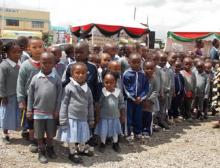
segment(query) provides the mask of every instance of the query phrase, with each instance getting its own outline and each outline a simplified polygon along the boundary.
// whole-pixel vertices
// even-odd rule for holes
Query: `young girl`
[[[19,67],[20,64],[19,61],[21,55],[21,51],[19,46],[16,41],[12,41],[14,42],[9,42],[5,47],[5,51],[7,54],[7,59],[3,60],[3,61],[0,65],[0,92],[1,104],[0,108],[2,109],[0,115],[0,127],[2,128],[3,132],[3,140],[6,144],[10,143],[9,135],[8,134],[8,130],[16,130],[19,126],[20,125],[19,118],[20,120],[18,105],[16,95],[16,82],[18,77]]]
[[[124,119],[124,112],[125,106],[123,94],[119,88],[116,88],[116,84],[117,78],[112,72],[106,72],[103,77],[103,81],[104,87],[102,90],[102,93],[99,102],[100,108],[98,116],[97,114],[98,120],[97,118],[98,123],[95,130],[95,134],[100,136],[101,140],[101,142],[99,150],[100,152],[104,152],[105,148],[106,138],[109,137],[113,137],[113,144],[112,148],[117,152],[120,152],[120,147],[118,141],[118,135],[122,134],[121,124],[119,118],[123,123]]]
[[[61,129],[59,131],[57,138],[62,141],[67,142],[69,147],[69,159],[75,163],[82,163],[82,159],[78,154],[83,154],[88,156],[92,156],[93,152],[89,146],[84,144],[89,140],[90,136],[89,126],[93,128],[94,122],[94,115],[93,100],[92,93],[86,82],[87,76],[87,67],[84,63],[78,62],[72,65],[72,75],[70,83],[65,87],[65,91],[63,101],[62,101],[60,113],[59,113]]]

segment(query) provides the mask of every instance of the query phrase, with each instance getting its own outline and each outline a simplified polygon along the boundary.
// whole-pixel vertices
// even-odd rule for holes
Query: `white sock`
[[[118,141],[118,135],[114,135],[116,136],[113,136],[113,143],[117,143]]]
[[[74,154],[77,153],[77,147],[75,143],[69,143],[68,145],[70,154]]]

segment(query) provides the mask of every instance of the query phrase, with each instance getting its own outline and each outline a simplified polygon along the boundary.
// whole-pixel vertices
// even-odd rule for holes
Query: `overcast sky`
[[[126,20],[133,20],[134,13],[134,9],[136,6],[136,21],[143,23],[147,23],[147,17],[148,19],[149,26],[151,30],[155,30],[157,38],[162,38],[166,37],[167,31],[172,30],[176,30],[181,29],[184,27],[196,28],[201,28],[201,30],[205,30],[212,31],[209,29],[216,29],[220,30],[220,18],[220,0],[8,0],[0,0],[0,4],[2,5],[4,1],[5,1],[5,6],[8,7],[28,9],[37,9],[50,11],[51,17],[51,21],[52,25],[73,25],[80,21],[85,20],[104,20],[108,19],[113,20],[119,19]]]

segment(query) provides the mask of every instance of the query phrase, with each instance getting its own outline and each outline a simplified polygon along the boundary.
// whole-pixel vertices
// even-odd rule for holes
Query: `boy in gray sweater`
[[[53,159],[57,157],[54,151],[53,146],[53,138],[56,133],[56,119],[58,119],[62,92],[62,85],[60,80],[58,76],[51,71],[54,65],[55,61],[54,54],[45,52],[41,56],[40,61],[41,67],[41,71],[33,77],[30,86],[28,95],[27,118],[34,120],[34,135],[38,142],[39,161],[42,163],[47,163],[47,159],[45,153],[45,146],[43,140],[45,132],[47,137],[46,139],[47,147],[46,145],[47,156]]]

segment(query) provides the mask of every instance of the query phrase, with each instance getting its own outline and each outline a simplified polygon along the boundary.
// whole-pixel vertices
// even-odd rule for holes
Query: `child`
[[[66,61],[65,62],[66,66],[75,61],[74,54],[74,46],[70,44],[69,44],[65,46],[64,51],[66,55]]]
[[[89,126],[93,128],[94,122],[94,118],[93,99],[91,91],[86,82],[87,74],[87,66],[83,63],[78,62],[72,65],[72,75],[70,83],[65,87],[65,91],[64,98],[61,105],[61,109],[59,114],[60,124],[62,128],[58,137],[62,141],[67,142],[69,147],[69,159],[75,163],[82,163],[82,158],[78,155],[81,153],[90,156],[94,155],[92,151],[85,143],[89,140],[90,136]]]
[[[110,55],[112,62],[113,60],[117,61],[121,58],[117,55],[117,49],[115,44],[107,43],[103,46],[103,53],[108,53]]]
[[[125,107],[124,98],[122,93],[120,89],[116,88],[116,86],[117,76],[111,72],[106,72],[103,77],[103,81],[104,87],[102,90],[102,93],[99,102],[99,106],[100,111],[98,115],[97,114],[98,120],[97,118],[98,123],[95,130],[95,134],[99,135],[101,139],[101,143],[99,149],[99,151],[103,153],[105,149],[106,138],[109,137],[113,137],[113,144],[112,148],[117,152],[120,152],[120,147],[118,141],[118,136],[123,133],[122,132],[121,125],[119,118],[120,118],[122,123],[124,122],[124,115]]]
[[[56,46],[53,46],[48,50],[53,53],[55,57],[55,64],[54,68],[55,74],[57,74],[60,79],[61,79],[66,68],[66,64],[62,61],[60,59],[62,55],[62,52],[60,48]]]
[[[204,69],[204,62],[202,61],[198,61],[197,66],[197,71],[195,72],[196,80],[196,87],[195,100],[195,104],[194,104],[197,111],[197,115],[196,118],[199,119],[203,119],[203,117],[207,118],[207,114],[205,113],[204,112],[204,107],[203,109],[204,103],[204,99],[208,99],[209,96],[210,84],[208,76],[205,72]]]
[[[52,70],[54,66],[55,62],[55,56],[51,53],[45,52],[40,56],[41,71],[33,77],[29,89],[28,95],[27,118],[30,120],[34,119],[34,135],[37,140],[38,144],[38,151],[39,155],[38,159],[40,163],[47,163],[48,161],[46,157],[46,153],[47,151],[47,156],[53,159],[57,158],[57,157],[54,151],[53,144],[53,138],[56,133],[56,119],[58,119],[60,107],[61,98],[62,90],[62,84],[59,78]],[[45,147],[43,139],[46,132],[46,149]]]
[[[109,62],[108,66],[108,70],[115,74],[117,77],[116,87],[120,89],[121,91],[123,90],[123,86],[121,72],[121,67],[119,62],[117,61],[112,61],[110,62]]]
[[[155,74],[155,65],[153,61],[147,61],[145,62],[144,62],[143,66],[145,74],[149,82],[149,92],[147,98],[143,101],[142,105],[143,119],[143,134],[144,138],[147,138],[152,135],[153,131],[153,112],[155,112],[155,105],[157,104],[158,98],[158,84],[154,72]]]
[[[172,86],[173,82],[171,74],[169,69],[166,68],[167,58],[167,57],[164,53],[160,53],[160,60],[159,64],[161,72],[162,85],[160,86],[162,87],[161,89],[162,93],[160,94],[163,95],[159,97],[160,109],[159,116],[158,121],[159,119],[158,125],[163,128],[168,129],[169,129],[168,123],[166,122],[167,120],[167,111],[169,110],[170,106],[170,101],[171,97],[170,94],[173,90]]]
[[[129,63],[131,68],[130,68],[124,72],[123,76],[123,80],[124,90],[126,95],[127,101],[127,120],[128,138],[127,138],[130,142],[131,138],[131,126],[133,126],[133,131],[136,138],[139,139],[143,136],[141,135],[142,131],[142,109],[141,102],[146,98],[148,91],[148,82],[142,70],[141,69],[141,56],[137,53],[131,53],[129,57]]]
[[[183,61],[183,71],[182,69],[181,73],[184,78],[184,88],[185,94],[183,104],[183,114],[182,114],[184,119],[189,120],[187,121],[192,122],[192,116],[191,111],[193,98],[195,97],[196,89],[196,78],[194,74],[191,69],[192,69],[193,60],[189,57],[185,57]]]
[[[19,72],[17,83],[17,99],[19,104],[19,108],[20,108],[22,112],[26,111],[27,105],[27,101],[29,86],[34,75],[36,75],[40,70],[40,62],[39,62],[41,54],[43,53],[44,49],[43,45],[43,41],[39,38],[38,37],[34,37],[30,39],[28,47],[28,50],[31,55],[31,58],[27,60],[22,64],[20,69]],[[23,113],[22,115],[23,115],[22,119],[23,121],[22,126],[27,129],[29,129],[29,133],[30,149],[31,152],[37,152],[37,145],[35,141],[34,142],[33,124],[33,120],[25,120],[26,114]]]
[[[22,51],[21,60],[20,58],[21,62],[22,63],[26,60],[30,58],[30,56],[28,52],[27,53],[28,42],[29,44],[29,39],[28,38],[24,36],[21,36],[17,38],[17,41]]]
[[[8,133],[8,130],[13,130],[15,131],[20,125],[20,118],[18,105],[16,97],[16,82],[18,77],[19,69],[20,64],[19,61],[21,55],[21,51],[19,46],[17,42],[15,41],[10,41],[4,48],[4,49],[7,54],[7,59],[3,60],[3,61],[0,65],[0,96],[1,100],[0,101],[2,110],[0,116],[1,114],[0,121],[0,127],[2,128],[3,132],[3,142],[9,145],[10,141]]]
[[[183,102],[184,94],[184,79],[180,71],[182,67],[182,63],[180,61],[176,61],[174,64],[174,70],[175,74],[174,75],[175,89],[175,93],[172,99],[171,108],[171,110],[169,112],[169,117],[173,117],[174,122],[177,123],[181,122],[181,120],[179,118],[180,114],[179,110],[181,109],[181,106]]]

